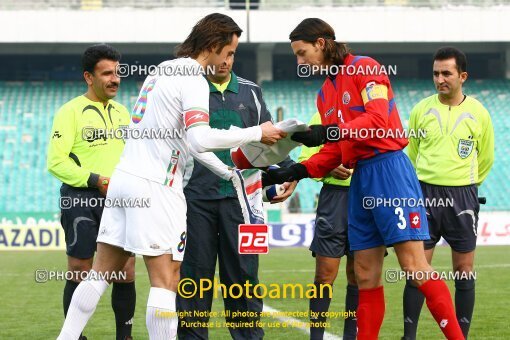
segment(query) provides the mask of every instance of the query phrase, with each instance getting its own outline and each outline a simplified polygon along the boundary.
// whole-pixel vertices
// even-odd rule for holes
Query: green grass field
[[[62,301],[62,290],[64,285],[63,281],[52,281],[45,283],[35,283],[35,273],[36,269],[63,270],[66,266],[65,253],[57,251],[51,252],[1,252],[0,257],[0,286],[1,296],[0,339],[55,339],[63,322]],[[477,286],[476,305],[470,335],[470,339],[510,339],[510,324],[509,320],[510,308],[510,294],[508,289],[510,280],[510,246],[478,247],[476,256]],[[260,274],[261,283],[269,284],[300,283],[305,285],[313,281],[314,261],[307,250],[303,248],[288,248],[286,249],[271,249],[269,255],[261,255]],[[399,339],[403,332],[402,319],[402,293],[404,282],[385,283],[386,314],[380,335],[381,339]],[[104,296],[84,333],[90,339],[114,339],[115,332],[114,317],[110,305],[110,290]],[[148,339],[145,327],[145,308],[149,286],[145,268],[141,259],[137,259],[137,307],[133,329],[134,339]],[[264,304],[281,311],[308,311],[308,299],[266,299]],[[419,325],[418,335],[420,339],[439,339],[443,336],[425,307]],[[294,328],[265,328],[266,339],[307,339],[307,335],[302,330]],[[344,262],[342,263],[338,279],[335,285],[334,296],[330,311],[343,311],[345,288]],[[436,254],[433,265],[440,270],[447,270],[451,267],[450,248],[441,247],[436,250]],[[333,319],[327,332],[340,336],[343,328],[343,319]],[[229,339],[229,332],[224,328],[215,328],[210,330],[210,339]],[[398,268],[395,256],[391,250],[386,260],[385,269]],[[220,312],[223,308],[221,298],[214,301],[213,309]],[[263,323],[278,322],[275,318],[264,318]],[[449,282],[450,289],[453,293],[453,282]]]

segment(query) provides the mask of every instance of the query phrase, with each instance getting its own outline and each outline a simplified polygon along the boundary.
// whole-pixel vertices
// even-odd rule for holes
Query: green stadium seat
[[[5,199],[0,202],[0,211],[9,212],[51,212],[58,211],[58,202],[60,183],[46,171],[46,150],[54,114],[60,106],[70,99],[83,93],[85,88],[82,82],[59,82],[55,81],[39,82],[12,82],[0,81],[0,140],[2,152],[0,158],[1,187],[0,191]],[[496,139],[496,161],[492,172],[480,188],[480,195],[489,197],[484,210],[510,210],[510,202],[503,197],[505,193],[510,191],[510,184],[497,179],[510,177],[510,138],[505,134],[510,127],[510,117],[505,113],[510,105],[510,80],[479,80],[466,82],[465,92],[475,97],[485,105],[491,114],[494,126]],[[306,122],[316,110],[315,103],[316,94],[321,85],[321,81],[298,81],[266,81],[262,85],[265,100],[269,110],[275,115],[277,108],[282,107],[284,111],[284,118],[294,117]],[[396,103],[405,125],[412,107],[420,100],[435,93],[430,80],[409,80],[393,81]],[[297,189],[299,193],[302,212],[312,212],[314,208],[315,196],[319,192],[321,184],[311,180],[301,181]],[[139,91],[140,82],[123,80],[117,100],[130,109],[134,104]],[[296,160],[300,150],[294,150],[290,156]],[[25,140],[31,136],[31,141]]]

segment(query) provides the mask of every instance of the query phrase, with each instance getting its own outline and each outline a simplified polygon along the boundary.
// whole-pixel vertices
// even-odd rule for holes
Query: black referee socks
[[[111,300],[113,310],[115,315],[116,325],[116,340],[124,340],[126,337],[131,335],[132,326],[136,302],[136,296],[135,285],[134,281],[129,283],[113,283],[113,286]]]
[[[322,315],[325,315],[321,312],[328,312],[331,300],[331,297],[322,296],[324,297],[319,297],[311,298],[309,306],[310,308],[310,320],[311,324],[310,329],[310,339],[312,340],[323,339],[325,328],[324,324],[327,318]],[[322,291],[320,283],[314,282],[316,288],[316,292],[320,292]],[[328,290],[324,290],[325,292]]]
[[[475,283],[474,279],[469,279],[465,280],[455,280],[455,299],[456,315],[463,334],[466,339],[467,339],[475,303]]]
[[[425,298],[421,291],[416,287],[408,280],[405,287],[403,297],[404,328],[404,339],[415,340],[416,338],[417,328],[420,314]]]
[[[79,283],[74,281],[66,280],[66,283],[64,288],[63,297],[63,304],[64,314],[66,317],[72,298],[73,294]]]
[[[345,312],[350,314],[345,318],[344,324],[343,339],[346,340],[356,340],[357,334],[357,321],[356,317],[352,316],[357,311],[359,295],[358,287],[353,285],[348,284],[346,289],[345,306]]]

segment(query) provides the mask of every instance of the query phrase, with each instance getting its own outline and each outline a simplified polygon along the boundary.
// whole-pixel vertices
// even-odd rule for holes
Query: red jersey
[[[369,57],[348,54],[336,77],[327,76],[317,96],[317,107],[321,117],[323,125],[338,124],[342,138],[339,143],[326,143],[319,153],[302,162],[312,178],[323,177],[341,164],[349,168],[354,168],[358,160],[369,158],[381,153],[403,149],[408,143],[403,130],[389,79],[378,62]]]

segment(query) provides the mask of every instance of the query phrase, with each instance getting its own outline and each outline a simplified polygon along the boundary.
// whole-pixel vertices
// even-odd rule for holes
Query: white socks
[[[151,287],[147,303],[146,320],[146,324],[148,331],[150,340],[167,340],[176,338],[177,332],[178,319],[176,313],[176,293],[172,291],[163,288]]]
[[[77,340],[91,316],[92,316],[101,297],[108,287],[108,283],[103,280],[87,280],[80,283],[74,292],[70,306],[63,326],[57,340]],[[176,338],[178,321],[176,310],[176,293],[167,289],[151,287],[147,303],[146,322],[150,340],[167,340]]]
[[[104,280],[87,280],[80,283],[74,292],[65,321],[60,334],[56,340],[77,340],[89,319],[94,312],[102,294],[105,292],[108,287],[108,283]],[[97,277],[97,275],[89,275],[89,277]]]

